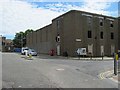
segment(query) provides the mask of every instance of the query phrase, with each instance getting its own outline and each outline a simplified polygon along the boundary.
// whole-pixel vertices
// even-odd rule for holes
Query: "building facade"
[[[5,44],[6,40],[6,37],[0,36],[0,51],[5,51],[5,46],[6,42]]]
[[[52,24],[49,25],[37,30],[32,33],[29,33],[27,36],[27,46],[31,48],[34,48],[38,53],[42,53],[46,54],[50,53],[48,52],[53,49],[56,53],[56,55],[63,55],[64,52],[67,52],[69,56],[76,56],[77,54],[76,52],[78,48],[86,48],[87,52],[87,55],[98,56],[109,56],[113,55],[113,53],[118,51],[118,28],[118,19],[116,18],[106,16],[102,15],[85,12],[81,11],[72,10],[52,20]]]
[[[0,36],[0,51],[5,52],[9,52],[13,51],[13,41],[10,39],[6,39],[6,37],[2,36]]]

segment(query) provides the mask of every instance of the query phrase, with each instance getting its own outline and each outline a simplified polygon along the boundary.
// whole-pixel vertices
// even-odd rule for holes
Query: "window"
[[[60,38],[59,33],[56,37],[56,42],[60,42]]]
[[[110,27],[113,27],[113,21],[110,21]]]
[[[91,24],[92,22],[92,17],[88,17],[88,24]]]
[[[103,32],[100,32],[100,38],[103,39]]]
[[[88,31],[88,38],[92,38],[92,32],[90,31]]]
[[[111,39],[114,39],[114,33],[112,31],[111,35]]]
[[[100,19],[100,26],[103,26],[103,19]]]
[[[5,42],[2,42],[3,47],[5,44]]]

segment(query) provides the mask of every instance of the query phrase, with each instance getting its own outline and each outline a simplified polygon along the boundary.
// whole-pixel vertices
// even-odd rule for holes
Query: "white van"
[[[26,49],[28,52],[29,48],[27,47],[22,47],[21,52],[22,55],[25,55]]]

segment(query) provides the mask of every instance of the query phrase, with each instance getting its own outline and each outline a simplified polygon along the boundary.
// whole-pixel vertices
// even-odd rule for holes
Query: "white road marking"
[[[20,88],[23,86],[18,86]]]
[[[65,69],[60,68],[55,70],[59,71],[63,71]]]
[[[108,76],[112,74],[113,74],[113,69],[112,71],[108,71],[103,73],[100,73],[99,77],[101,78],[99,79],[106,79],[107,77],[105,76]]]

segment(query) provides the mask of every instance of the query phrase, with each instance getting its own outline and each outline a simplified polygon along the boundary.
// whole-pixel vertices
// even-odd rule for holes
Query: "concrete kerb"
[[[81,57],[81,58],[76,57],[72,58],[74,57],[70,57],[70,59],[77,60],[87,60],[100,61],[104,61],[115,60],[111,57],[104,57],[102,60],[102,57],[96,57],[92,58],[92,59],[88,57],[86,58]]]
[[[70,56],[66,57],[62,56],[58,56],[54,55],[56,56],[52,56],[45,54],[39,54],[38,57],[41,58],[54,59],[60,59],[73,60],[80,60],[93,61],[107,61],[114,60],[113,57],[103,57],[103,60],[102,57],[93,57],[92,59],[89,57],[83,57],[85,58],[81,57],[80,58],[78,57],[68,57]]]

